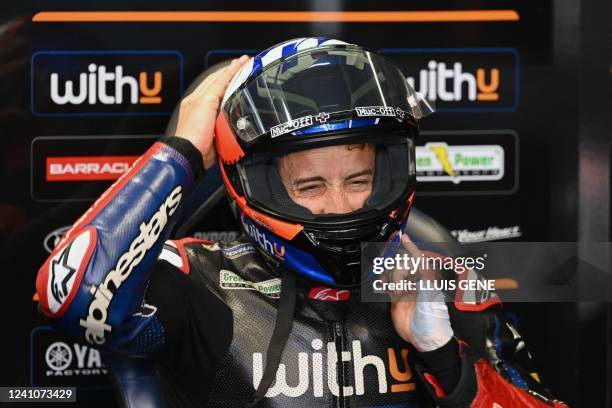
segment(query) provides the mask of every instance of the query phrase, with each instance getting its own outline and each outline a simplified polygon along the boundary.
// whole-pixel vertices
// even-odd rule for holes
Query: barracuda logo
[[[124,282],[131,274],[133,270],[142,260],[148,251],[158,240],[171,215],[176,211],[182,197],[182,186],[176,186],[152,216],[148,222],[142,222],[139,229],[140,233],[132,242],[128,250],[119,259],[114,269],[109,272],[102,283],[97,286],[92,285],[90,289],[93,299],[89,306],[87,318],[79,321],[81,327],[85,328],[85,338],[90,344],[101,345],[106,341],[105,334],[113,329],[107,322],[108,309],[114,295]]]
[[[408,349],[401,349],[398,354],[394,348],[387,348],[387,361],[377,355],[363,355],[362,348],[360,340],[353,340],[352,345],[352,351],[342,351],[342,360],[352,366],[354,371],[354,385],[343,386],[342,395],[346,396],[357,395],[365,395],[365,384],[372,384],[373,378],[366,378],[365,372],[374,373],[379,394],[408,392],[415,389],[415,385],[412,381],[412,374],[408,361]],[[293,364],[289,367],[297,367],[299,380],[295,386],[288,385],[286,371],[288,365],[280,364],[276,373],[276,382],[267,390],[266,397],[272,398],[282,394],[288,397],[299,397],[310,391],[314,397],[324,397],[324,378],[327,377],[327,389],[335,396],[341,395],[337,377],[338,353],[334,342],[328,342],[326,346],[326,365],[324,362],[323,341],[317,338],[310,342],[314,352],[310,353],[302,352],[298,353],[297,364]],[[253,385],[256,390],[263,375],[263,353],[253,353]]]

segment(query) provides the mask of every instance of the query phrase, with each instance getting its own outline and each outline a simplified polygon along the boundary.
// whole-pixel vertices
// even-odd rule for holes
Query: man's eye
[[[304,194],[315,193],[319,191],[322,187],[323,186],[317,185],[309,185],[301,187],[298,190],[299,193]]]
[[[370,186],[372,180],[368,179],[358,179],[356,180],[351,180],[349,183],[349,187],[355,189],[364,189]]]

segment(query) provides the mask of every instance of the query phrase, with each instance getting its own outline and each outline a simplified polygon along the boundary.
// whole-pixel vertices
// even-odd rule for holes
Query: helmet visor
[[[359,142],[308,149],[277,156],[259,154],[242,160],[237,166],[243,191],[252,206],[295,222],[327,222],[333,217],[347,222],[355,214],[359,220],[387,213],[406,198],[416,183],[413,139],[405,135],[401,137],[389,137],[368,143]]]
[[[235,93],[224,105],[230,123],[236,135],[244,142],[251,142],[268,133],[274,138],[309,126],[332,122],[340,119],[370,117],[385,117],[396,118],[401,121],[408,118],[419,119],[433,112],[433,107],[409,86],[404,76],[396,66],[377,54],[358,48],[333,47],[319,48],[299,53],[267,68]]]

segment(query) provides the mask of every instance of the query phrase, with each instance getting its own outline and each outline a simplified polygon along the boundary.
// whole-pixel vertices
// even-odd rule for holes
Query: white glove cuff
[[[440,292],[420,291],[416,299],[416,309],[411,324],[411,333],[414,340],[414,346],[420,351],[433,351],[445,345],[452,338],[453,334],[447,307],[444,301],[444,295]]]

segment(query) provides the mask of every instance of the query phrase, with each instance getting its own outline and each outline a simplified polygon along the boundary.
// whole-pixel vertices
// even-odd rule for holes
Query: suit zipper
[[[333,325],[333,340],[335,344],[337,359],[336,376],[339,388],[339,397],[337,397],[337,402],[336,406],[339,408],[349,408],[348,398],[344,396],[344,386],[347,386],[345,372],[349,363],[342,360],[342,352],[347,351],[346,342],[343,325],[337,321]]]

